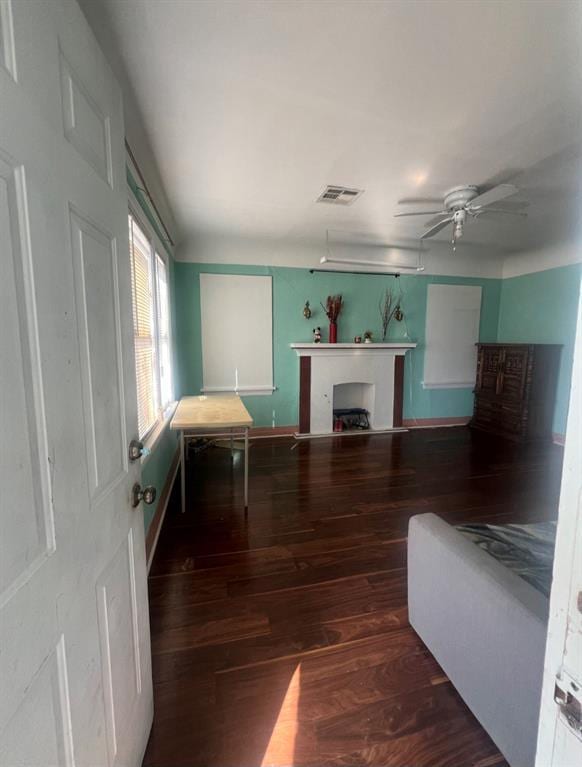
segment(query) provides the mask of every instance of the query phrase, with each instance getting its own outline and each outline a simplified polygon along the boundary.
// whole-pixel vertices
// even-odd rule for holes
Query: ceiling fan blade
[[[520,210],[529,207],[531,203],[528,201],[523,201],[508,200],[504,201],[500,201],[496,207],[500,209],[509,210],[511,211],[516,210]]]
[[[442,205],[443,201],[442,197],[412,197],[408,198],[403,198],[398,200],[398,204],[431,204]]]
[[[517,210],[513,210],[502,208],[498,208],[486,207],[485,209],[479,210],[475,212],[478,216],[484,213],[497,213],[513,215],[513,216],[526,217],[529,215],[522,211]]]
[[[426,239],[431,237],[440,231],[446,226],[454,220],[452,218],[448,218],[440,222],[431,228],[420,237],[421,240]]]
[[[482,194],[479,195],[470,201],[469,205],[471,208],[476,207],[481,207],[492,204],[515,194],[519,191],[518,188],[510,184],[499,184],[499,185]]]
[[[400,213],[394,214],[394,217],[423,216],[436,214],[443,215],[448,215],[448,211],[438,211],[433,210],[429,211],[420,211],[416,212]]]
[[[441,222],[444,216],[449,219],[451,219],[450,211],[442,211],[432,218],[425,222],[425,227],[430,227],[436,224]]]

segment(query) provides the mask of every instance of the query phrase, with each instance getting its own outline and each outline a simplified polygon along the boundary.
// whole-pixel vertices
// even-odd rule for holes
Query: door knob
[[[142,488],[139,483],[134,483],[131,494],[131,499],[132,507],[136,508],[142,500],[147,505],[152,504],[156,498],[156,488],[150,485]]]
[[[129,452],[129,461],[133,462],[141,458],[144,454],[144,446],[142,442],[136,439],[132,439],[129,445],[128,454]]]

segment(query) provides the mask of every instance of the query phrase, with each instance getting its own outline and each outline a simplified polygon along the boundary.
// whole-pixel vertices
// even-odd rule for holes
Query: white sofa
[[[408,551],[408,598],[410,623],[439,663],[459,693],[512,767],[530,767],[534,765],[547,626],[548,598],[480,548],[452,526],[433,514],[413,516],[409,524]]]

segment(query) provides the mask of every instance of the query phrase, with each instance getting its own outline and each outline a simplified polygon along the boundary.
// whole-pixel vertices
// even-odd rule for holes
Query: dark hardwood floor
[[[521,446],[460,427],[297,442],[290,438],[253,441],[250,462],[250,507],[247,521],[241,508],[241,459],[231,468],[229,451],[213,447],[189,462],[189,511],[180,515],[176,483],[149,578],[155,701],[155,720],[144,763],[148,767],[258,767],[266,765],[425,767],[505,767],[506,763],[406,620],[406,532],[411,515],[432,511],[454,524],[468,521],[521,522],[556,518],[562,450],[552,445]]]

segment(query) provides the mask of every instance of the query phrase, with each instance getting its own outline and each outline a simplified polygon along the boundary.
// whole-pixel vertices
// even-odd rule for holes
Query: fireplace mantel
[[[367,353],[376,352],[387,352],[404,354],[407,350],[415,348],[418,344],[410,342],[368,343],[337,343],[333,344],[327,343],[312,343],[292,343],[290,345],[300,357],[307,356],[312,356],[337,351],[343,352],[348,351],[363,352]]]
[[[334,386],[347,383],[363,383],[373,386],[372,406],[369,411],[372,430],[383,431],[402,427],[404,363],[404,356],[407,351],[416,347],[416,342],[390,342],[386,343],[336,343],[291,343],[292,347],[300,359],[300,387],[299,408],[300,434],[332,434]]]

